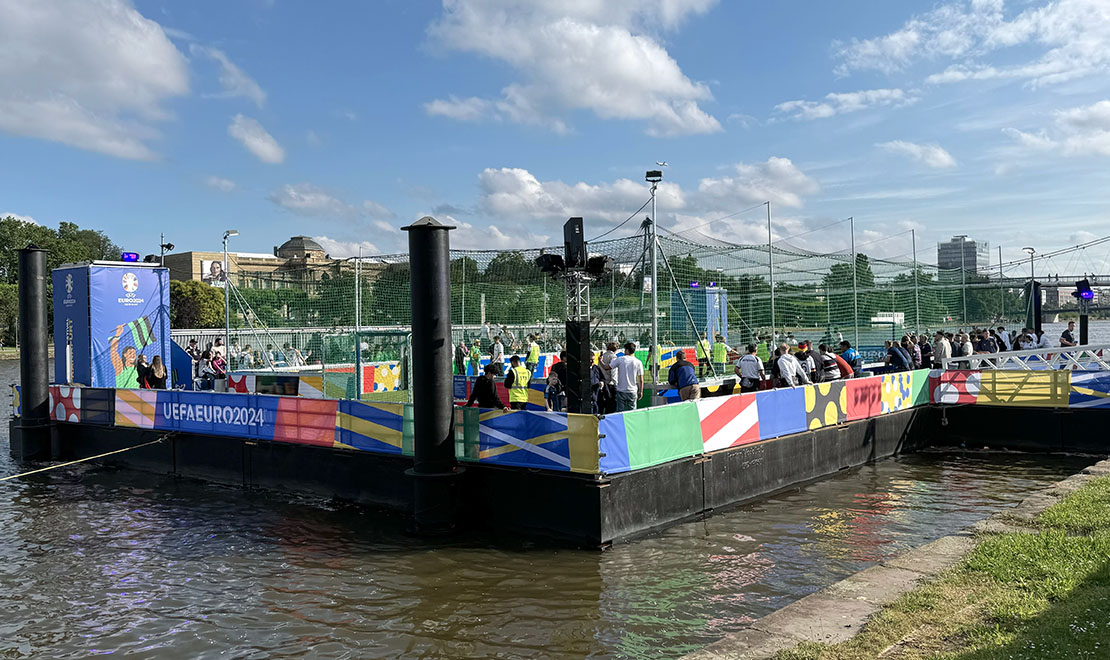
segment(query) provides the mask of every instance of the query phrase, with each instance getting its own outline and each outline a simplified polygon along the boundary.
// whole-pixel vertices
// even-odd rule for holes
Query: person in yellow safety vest
[[[525,410],[529,397],[529,388],[532,371],[520,365],[520,357],[514,354],[510,359],[510,368],[506,376],[505,385],[509,393],[509,408],[516,410]]]
[[[703,379],[708,371],[708,366],[711,347],[706,335],[702,333],[695,347],[695,354],[698,361],[698,377]]]
[[[539,361],[540,349],[535,336],[531,334],[528,337],[528,351],[524,366],[529,370],[530,373],[534,373]]]
[[[716,334],[714,342],[712,346],[712,361],[715,372],[718,376],[724,375],[728,360],[728,354],[731,349],[725,342],[722,334]]]
[[[481,375],[482,371],[480,363],[481,355],[478,341],[475,341],[471,346],[469,357],[470,363],[470,367],[467,372],[467,375]]]

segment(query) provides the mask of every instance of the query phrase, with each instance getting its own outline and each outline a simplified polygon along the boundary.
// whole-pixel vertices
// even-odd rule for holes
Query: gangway
[[[938,369],[984,369],[1029,370],[1063,369],[1072,370],[1110,370],[1110,345],[1087,345],[1072,347],[1056,347],[1026,350],[976,354],[949,358],[939,362]]]

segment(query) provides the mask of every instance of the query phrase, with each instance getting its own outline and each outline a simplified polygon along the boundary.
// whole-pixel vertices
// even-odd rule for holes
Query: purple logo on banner
[[[172,391],[158,391],[154,428],[161,430],[173,430],[227,436],[272,440],[274,436],[279,397],[225,393]]]

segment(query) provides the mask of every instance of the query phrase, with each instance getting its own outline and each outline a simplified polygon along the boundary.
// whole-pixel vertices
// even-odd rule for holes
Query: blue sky
[[[642,173],[659,159],[669,162],[659,200],[660,224],[672,230],[744,243],[766,241],[765,210],[739,211],[771,200],[776,239],[823,252],[848,248],[848,224],[813,230],[854,215],[858,242],[877,255],[909,258],[909,229],[916,229],[920,259],[935,261],[935,242],[961,232],[1004,247],[1004,260],[1020,258],[1025,244],[1043,251],[1106,235],[1110,188],[1110,6],[1105,1],[885,3],[748,3],[707,0],[530,0],[311,2],[248,0],[232,3],[101,0],[2,0],[0,15],[0,210],[50,225],[65,219],[104,230],[126,249],[153,253],[161,230],[181,249],[217,249],[224,228],[238,227],[237,250],[267,252],[294,233],[317,236],[334,255],[402,251],[405,237],[397,228],[427,213],[461,226],[451,237],[457,247],[508,247],[558,243],[560,224],[571,214],[585,217],[588,237],[610,229],[648,199]],[[1072,263],[1044,264],[1045,271],[1101,268],[1107,256],[1103,248]]]

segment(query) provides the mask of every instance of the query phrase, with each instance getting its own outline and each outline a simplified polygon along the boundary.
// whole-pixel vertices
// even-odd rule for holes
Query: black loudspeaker
[[[564,225],[565,268],[569,269],[576,268],[586,268],[586,247],[584,238],[583,219],[579,217],[571,217]]]
[[[566,387],[567,403],[567,412],[589,414],[593,414],[592,403],[590,370],[592,363],[592,354],[590,344],[590,328],[589,321],[567,321],[566,326],[567,348],[567,381]]]

